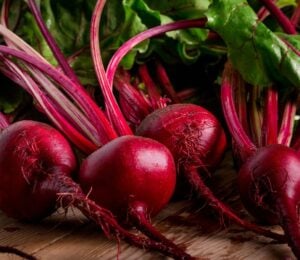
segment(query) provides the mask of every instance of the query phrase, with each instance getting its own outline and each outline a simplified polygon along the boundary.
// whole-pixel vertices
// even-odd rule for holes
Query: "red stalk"
[[[25,86],[25,90],[29,92],[37,101],[40,107],[47,115],[52,122],[63,132],[65,132],[69,139],[78,147],[83,151],[87,153],[91,153],[93,151],[97,149],[97,146],[87,139],[80,133],[70,123],[66,121],[65,117],[62,115],[61,111],[58,111],[58,108],[54,106],[36,84],[36,82],[16,65],[10,61],[6,61],[6,63],[11,69],[14,75],[18,75],[19,78],[15,80],[12,78],[17,84],[19,80]]]
[[[40,11],[37,6],[35,0],[29,0],[28,3],[30,9],[39,27],[42,34],[43,34],[44,38],[50,47],[55,57],[62,69],[69,78],[75,83],[79,85],[80,85],[80,82],[78,78],[68,63],[66,59],[50,33],[44,22],[42,17]]]
[[[4,46],[0,46],[0,52],[5,55],[11,55],[33,66],[48,76],[55,81],[60,85],[65,86],[72,98],[74,98],[76,102],[80,103],[90,114],[98,117],[94,119],[97,123],[98,122],[98,126],[101,131],[99,138],[102,142],[103,145],[117,136],[103,113],[86,92],[79,92],[78,89],[70,79],[62,74],[59,75],[56,69],[49,65],[42,62],[28,54]],[[98,113],[94,114],[93,108]]]
[[[154,27],[147,30],[138,34],[127,41],[115,52],[108,65],[106,71],[107,77],[111,90],[113,86],[113,80],[117,69],[119,64],[125,55],[131,51],[134,47],[143,41],[152,37],[160,35],[170,31],[189,28],[195,27],[198,28],[203,28],[205,25],[207,20],[204,18],[200,19],[184,20],[171,23]]]
[[[260,0],[264,5],[276,19],[280,24],[286,33],[291,34],[297,34],[297,30],[296,30],[294,25],[291,22],[281,10],[281,9],[276,6],[272,0]]]
[[[158,89],[151,76],[150,75],[149,71],[146,64],[142,64],[140,65],[139,66],[139,75],[141,79],[145,85],[149,98],[152,108],[155,109],[162,108],[166,106],[166,104],[158,91]]]
[[[120,104],[123,109],[124,115],[126,115],[126,119],[135,126],[140,124],[140,123],[152,110],[151,106],[146,100],[143,96],[143,94],[130,84],[123,74],[125,73],[117,73],[114,83],[115,88],[118,90],[120,96],[119,99]]]
[[[288,146],[290,145],[293,134],[294,123],[294,119],[296,114],[296,109],[297,107],[295,102],[291,100],[289,100],[285,106],[283,114],[283,118],[281,124],[278,136],[278,138],[277,142],[280,144],[282,144]]]
[[[270,14],[267,8],[266,7],[262,7],[262,9],[261,7],[257,13],[257,16],[260,21],[262,21]]]
[[[97,130],[97,135],[99,140],[102,140],[101,145],[107,142],[116,137],[116,134],[112,128],[109,124],[104,114],[98,106],[92,99],[84,88],[80,85],[76,84],[46,61],[42,56],[34,50],[20,38],[12,32],[2,25],[0,25],[0,32],[4,37],[12,48],[17,48],[23,50],[25,54],[29,60],[33,60],[39,64],[39,70],[41,70],[48,76],[58,83],[72,99],[76,102],[77,106],[81,108],[86,115],[88,119],[94,126]],[[49,95],[53,95],[50,91]]]
[[[23,50],[27,53],[37,57],[47,63],[48,61],[42,56],[34,49],[15,34],[9,29],[8,28],[8,18],[9,4],[9,0],[4,0],[3,3],[1,13],[1,19],[0,17],[1,24],[0,29],[1,27],[1,34],[3,35],[6,45],[10,47]]]
[[[111,123],[112,123],[119,135],[129,135],[133,134],[126,121],[121,111],[113,94],[106,76],[104,67],[103,62],[101,58],[101,53],[99,41],[99,26],[102,13],[105,4],[105,0],[98,0],[94,9],[91,22],[90,35],[90,39],[92,56],[95,70],[98,81],[99,81],[100,87],[104,96],[105,102],[105,106],[108,117]]]
[[[266,90],[265,99],[263,118],[262,129],[262,146],[264,146],[277,143],[278,129],[278,94],[276,90],[271,87]]]
[[[291,100],[289,100],[286,104],[284,110],[283,117],[277,140],[279,144],[283,144],[284,145],[289,146],[292,138],[293,132],[294,123],[294,119],[296,112],[297,107],[295,102]],[[296,29],[299,22],[300,16],[300,3],[298,0],[297,6],[290,20],[289,19],[290,25],[288,26],[293,28],[291,29],[285,29],[286,32],[290,34],[296,34],[298,33]],[[300,56],[300,52],[296,48],[286,41],[284,41],[287,45],[290,48],[299,56]],[[284,16],[280,9],[276,11],[282,13],[280,14]],[[276,9],[276,6],[272,8]]]
[[[288,146],[290,145],[292,139],[294,124],[294,118],[296,114],[297,106],[296,102],[289,100],[286,104],[284,109],[283,118],[281,124],[281,125],[278,136],[278,143],[281,144]],[[296,33],[298,33],[296,29],[298,25],[300,18],[300,3],[298,0],[297,6],[290,20],[291,25],[295,27]],[[288,47],[292,49],[298,56],[300,56],[300,52],[296,48],[286,41],[285,42]]]
[[[229,130],[234,140],[238,146],[241,153],[242,160],[244,160],[250,156],[257,148],[249,138],[247,135],[240,122],[237,115],[233,98],[233,93],[234,75],[235,73],[230,63],[226,63],[222,78],[221,89],[221,97],[225,120],[226,120]]]
[[[294,11],[292,16],[290,20],[292,25],[296,28],[298,27],[300,19],[300,3],[298,0],[297,6]]]
[[[193,97],[197,94],[199,90],[196,88],[187,88],[182,90],[178,92],[177,93],[177,94],[180,100],[187,100]]]
[[[0,111],[0,132],[7,127],[8,127],[9,123],[9,122],[6,116]]]
[[[160,84],[167,94],[171,99],[173,103],[180,103],[181,101],[176,92],[173,86],[163,65],[158,61],[156,61],[155,64],[156,73],[158,80],[160,83]]]
[[[249,134],[250,130],[249,129],[249,124],[247,118],[247,97],[246,99],[247,94],[247,90],[245,82],[242,78],[238,73],[234,73],[234,79],[233,92],[235,93],[234,98],[237,114],[242,126],[246,133]]]
[[[99,118],[103,118],[103,113],[93,101],[90,97],[90,103],[86,105],[85,98],[88,94],[84,88],[79,84],[70,85],[74,88],[70,90],[67,82],[67,85],[60,85],[65,87],[66,92],[74,99],[77,101],[77,105],[85,112],[88,119],[91,123],[97,130],[97,133],[91,132],[90,136],[94,136],[91,138],[94,139],[99,140],[94,143],[98,146],[104,144],[100,141],[103,135],[103,128],[99,122]],[[12,32],[6,28],[0,25],[1,34],[2,33],[7,44],[13,48],[15,48],[23,50],[27,53],[32,55],[41,61],[49,65],[47,60],[46,60],[37,52],[30,46]],[[2,10],[2,14],[1,21],[5,27],[7,23],[8,9],[9,4],[8,1],[4,1]],[[36,75],[36,71],[32,74],[39,78],[43,77],[42,83],[40,79],[39,82],[45,87],[50,84],[53,85],[48,79],[48,83],[46,83],[46,77]],[[49,96],[54,96],[55,87],[50,92],[48,91]],[[112,133],[112,139],[117,135]],[[85,120],[81,117],[80,121],[84,122]],[[60,102],[60,105],[64,105],[64,102]],[[78,109],[73,109],[74,111],[78,111]],[[78,124],[83,125],[82,122]],[[56,91],[57,94],[60,91]],[[61,59],[64,60],[63,56]],[[55,44],[53,38],[52,40]],[[59,70],[59,74],[61,74]],[[69,112],[72,110],[68,110]]]

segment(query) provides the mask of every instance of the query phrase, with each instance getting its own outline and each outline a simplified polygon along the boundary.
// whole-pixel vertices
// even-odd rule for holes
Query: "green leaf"
[[[133,36],[147,29],[146,25],[144,25],[141,19],[131,5],[131,1],[123,0],[121,5],[119,0],[112,0],[107,2],[101,22],[101,39],[100,39],[102,50],[102,57],[106,63],[113,53],[127,40]],[[126,56],[122,62],[122,65],[126,67],[131,67],[133,64],[135,56],[138,52],[142,53],[146,51],[148,47],[148,40],[139,45],[134,48],[131,53]]]
[[[204,13],[210,4],[210,0],[160,1],[138,0],[111,0],[106,2],[100,25],[100,39],[102,58],[106,65],[115,51],[126,41],[133,36],[151,27],[159,25],[176,20],[196,18],[204,17]],[[75,0],[71,1],[67,0],[45,0],[41,1],[37,1],[47,26],[65,55],[67,56],[71,55],[78,50],[89,45],[89,29],[91,16],[96,0]],[[125,68],[130,68],[136,60],[154,54],[160,54],[162,49],[172,49],[173,60],[182,61],[186,63],[191,63],[196,62],[200,54],[200,47],[207,37],[207,30],[199,29],[191,29],[167,33],[165,36],[161,36],[162,41],[158,41],[154,39],[149,40],[142,43],[137,46],[123,59],[122,64]],[[24,0],[22,14],[17,32],[26,41],[36,49],[48,60],[56,66],[56,61],[52,53],[43,37],[39,31],[38,27]],[[79,69],[80,65],[78,61],[75,68],[81,71],[87,68],[87,57],[83,57],[83,67]],[[92,65],[92,60],[90,65],[87,71],[91,71]],[[22,1],[11,0],[15,3],[19,3]]]
[[[245,80],[253,85],[268,86],[275,82],[279,82],[287,86],[291,85],[300,87],[300,57],[290,48],[273,32],[266,27],[263,23],[259,21],[255,13],[246,1],[242,0],[228,0],[226,1],[214,0],[207,13],[208,22],[208,26],[215,31],[222,37],[228,48],[228,57],[231,61],[236,69],[240,72]]]
[[[138,13],[144,23],[149,27],[155,26],[172,22],[176,20],[199,18],[204,16],[204,13],[207,9],[210,1],[191,0],[185,1],[148,1],[139,0],[137,1],[130,1],[135,3],[133,6],[134,10]],[[172,31],[165,34],[165,36],[161,36],[162,41],[152,40],[145,56],[149,56],[153,53],[159,54],[162,58],[167,57],[169,58],[164,60],[168,63],[170,59],[169,55],[166,55],[160,50],[165,49],[169,49],[168,53],[172,52],[172,61],[182,61],[187,64],[196,62],[200,54],[200,46],[207,37],[207,30],[192,28],[192,29]],[[167,39],[171,37],[174,41]],[[172,42],[172,44],[168,43]]]
[[[63,0],[56,1],[52,0],[44,0],[40,2],[40,7],[43,18],[49,30],[63,52],[67,56],[71,55],[77,50],[87,45],[89,41],[89,32],[88,28],[91,15],[91,2],[95,4],[95,0],[86,1],[82,0],[75,0],[71,1]],[[18,34],[33,47],[41,53],[47,60],[53,64],[57,64],[51,51],[39,30],[34,18],[27,7],[21,17],[20,24],[17,31]]]
[[[189,19],[198,18],[202,16],[203,16],[203,14],[207,9],[211,1],[207,0],[183,0],[161,1],[157,1],[145,0],[145,1],[149,6],[152,9],[157,10],[161,13],[175,20],[184,19]]]

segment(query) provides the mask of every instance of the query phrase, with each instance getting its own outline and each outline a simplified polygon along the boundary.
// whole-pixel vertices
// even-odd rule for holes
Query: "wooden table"
[[[221,218],[216,215],[202,202],[194,199],[171,202],[152,222],[169,238],[173,239],[176,243],[184,245],[189,253],[202,259],[216,260],[221,259],[235,260],[246,259],[264,260],[289,259],[295,259],[288,246],[275,243],[271,240],[245,231],[234,225],[224,224]],[[37,224],[25,224],[6,217],[0,213],[0,245],[8,245],[13,246],[32,254],[42,260],[82,260],[105,259],[117,259],[118,247],[116,241],[109,241],[100,230],[87,220],[76,210],[70,210],[66,216],[63,211],[57,213]],[[235,174],[228,154],[221,168],[216,173],[210,182],[218,197],[228,203],[244,217],[249,218],[240,203],[235,187]],[[119,260],[132,259],[167,259],[158,254],[149,252],[121,243]],[[21,258],[8,254],[0,254],[0,260],[16,260]],[[281,232],[280,227],[272,227],[276,231]]]

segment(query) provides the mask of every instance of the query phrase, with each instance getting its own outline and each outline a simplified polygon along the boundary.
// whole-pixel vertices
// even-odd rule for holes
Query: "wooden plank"
[[[264,260],[295,259],[288,246],[276,244],[271,240],[245,231],[234,225],[226,223],[203,202],[203,201],[187,200],[173,201],[153,220],[153,224],[169,238],[174,240],[178,244],[184,246],[191,255],[210,260],[221,259],[241,260],[246,259]],[[88,221],[75,209],[74,212],[70,211],[67,215],[57,213],[38,224],[26,224],[15,221],[0,214],[0,244],[13,246],[32,254],[42,260],[73,260],[116,259],[119,251],[120,255],[119,260],[128,259],[132,260],[139,259],[147,260],[154,259],[167,259],[158,254],[149,252],[121,243],[119,249],[116,241],[109,241],[97,227]],[[232,165],[231,160],[227,159],[209,182],[218,197],[225,201],[244,217],[250,218],[241,205],[237,194],[235,180],[236,174]],[[0,259],[7,260],[19,260],[19,257],[6,254],[1,254]],[[281,232],[280,227],[272,227],[276,231]]]
[[[66,216],[62,214],[57,214],[57,213],[52,216],[37,224],[21,223],[17,221],[4,217],[3,214],[1,215],[0,230],[0,244],[14,246],[20,249],[34,254],[37,251],[54,243],[58,240],[62,239],[67,236],[71,233],[76,229],[83,225],[87,225],[87,220],[74,214]],[[7,221],[3,221],[2,218],[6,220]]]

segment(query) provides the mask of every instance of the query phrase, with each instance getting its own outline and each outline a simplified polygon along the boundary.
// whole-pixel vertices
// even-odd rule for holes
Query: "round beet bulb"
[[[173,194],[176,182],[176,170],[174,160],[171,153],[163,144],[148,138],[127,135],[119,137],[108,143],[87,157],[82,163],[79,174],[79,180],[85,192],[89,194],[89,197],[95,201],[100,205],[110,210],[120,219],[134,225],[141,231],[149,237],[162,243],[176,252],[180,259],[191,259],[191,256],[168,239],[151,224],[150,217],[156,215],[162,208],[166,206]]]
[[[259,219],[267,222],[271,224],[280,224],[284,230],[289,244],[297,258],[300,258],[300,231],[299,216],[300,194],[300,176],[299,172],[300,166],[300,158],[295,150],[286,146],[278,144],[275,144],[260,148],[244,163],[239,171],[238,178],[238,185],[242,200],[245,206],[250,213]]]
[[[55,129],[45,124],[32,121],[21,121],[11,125],[2,132],[0,138],[0,208],[9,216],[18,219],[28,221],[35,221],[44,218],[56,210],[57,191],[57,187],[53,187],[51,179],[58,175],[70,176],[75,170],[77,163],[71,147],[65,137]]]
[[[261,228],[258,226],[240,218],[234,211],[216,197],[204,181],[204,177],[209,176],[211,170],[216,168],[220,162],[225,152],[227,143],[225,133],[217,118],[211,113],[203,107],[192,104],[174,104],[161,109],[156,110],[145,118],[137,129],[137,134],[143,136],[151,138],[160,142],[167,146],[173,155],[182,179],[186,180],[192,190],[207,200],[210,205],[222,215],[233,221],[237,224],[249,230],[275,239],[282,240],[282,236]]]
[[[94,199],[99,204],[109,209],[118,216],[127,217],[128,209],[137,201],[144,204],[149,214],[153,216],[159,212],[169,201],[173,194],[176,181],[176,171],[174,161],[172,156],[168,149],[163,145],[151,139],[133,136],[122,136],[110,142],[86,158],[82,164],[79,175],[79,180],[85,192],[90,194],[90,198]]]
[[[116,219],[110,211],[98,205],[93,201],[88,198],[79,185],[72,180],[71,176],[76,169],[76,159],[69,143],[61,133],[47,124],[25,120],[13,124],[4,129],[0,135],[0,209],[9,216],[20,220],[31,221],[37,221],[53,213],[58,207],[62,207],[66,209],[71,206],[77,207],[84,215],[96,223],[104,232],[109,237],[114,236],[118,240],[122,239],[132,245],[145,249],[150,249],[158,251],[166,255],[179,259],[192,259],[189,255],[172,244],[164,244],[145,237],[132,234],[119,225]],[[159,201],[157,196],[157,205],[151,209],[155,212],[166,203],[167,198],[172,191],[168,190],[161,197],[162,201]],[[149,154],[141,154],[141,156],[128,161],[136,166],[134,159],[141,160],[147,163]],[[2,247],[0,252],[12,252],[19,255],[23,253],[12,248]],[[172,190],[175,182],[175,172],[170,179],[167,179]],[[165,165],[166,169],[175,169],[171,162],[164,161],[170,165]],[[155,168],[155,164],[147,164],[153,167],[146,173],[151,176],[151,171]],[[22,254],[29,259],[35,259],[29,255]],[[97,178],[93,181],[91,180],[92,183],[98,183]],[[153,158],[158,155],[153,151]],[[114,165],[118,165],[117,157]],[[136,182],[140,185],[145,184],[142,182]],[[126,178],[122,180],[127,182]]]

